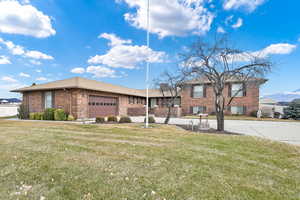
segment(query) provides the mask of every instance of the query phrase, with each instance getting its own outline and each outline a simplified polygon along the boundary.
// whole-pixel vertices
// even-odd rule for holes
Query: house
[[[281,118],[284,114],[284,108],[286,108],[289,106],[285,106],[281,105],[276,101],[272,99],[268,98],[260,98],[259,103],[259,109],[262,113],[263,116],[274,118],[275,117],[275,113],[279,113],[279,116],[277,117]]]
[[[145,114],[146,94],[146,90],[133,89],[78,77],[56,81],[44,84],[40,84],[14,90],[11,92],[18,92],[23,94],[23,104],[27,106],[30,112],[40,112],[47,108],[60,108],[73,115],[77,118],[93,118],[99,116],[120,115],[140,116]],[[214,99],[213,90],[209,81],[205,79],[198,79],[190,81],[185,84],[180,96],[176,102],[177,105],[171,111],[173,116],[190,115],[200,113],[214,113]],[[228,102],[232,93],[238,92],[237,96],[232,102],[225,113],[229,114],[249,114],[253,111],[257,111],[259,106],[259,85],[247,86],[233,79],[227,83],[224,93]],[[172,97],[168,94],[163,96],[159,90],[151,89],[149,92],[149,101],[150,113],[156,116],[165,116],[167,112],[166,103],[166,98]],[[266,81],[259,80],[261,85]],[[237,91],[240,87],[244,88],[240,91]]]

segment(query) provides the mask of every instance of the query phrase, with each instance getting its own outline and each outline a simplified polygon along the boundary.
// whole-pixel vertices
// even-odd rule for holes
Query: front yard
[[[56,199],[86,199],[124,200],[151,199],[155,200],[184,199],[194,200],[205,199],[247,199],[251,200],[274,199],[300,199],[300,147],[244,136],[198,134],[185,131],[173,126],[155,125],[149,129],[143,129],[141,124],[119,125],[83,125],[41,122],[0,121],[0,199],[35,199],[39,200]]]

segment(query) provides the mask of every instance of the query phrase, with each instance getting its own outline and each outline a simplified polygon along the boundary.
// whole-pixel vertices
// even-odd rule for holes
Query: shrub
[[[55,109],[53,108],[49,108],[45,110],[44,113],[43,120],[54,120],[54,115]]]
[[[67,118],[66,115],[65,111],[62,109],[56,109],[54,113],[54,120],[57,121],[66,121]]]
[[[67,121],[74,121],[75,119],[75,117],[74,116],[69,114],[67,118]]]
[[[34,114],[34,120],[43,120],[43,114],[45,114],[41,112],[37,112],[35,113]]]
[[[107,120],[109,122],[118,122],[118,120],[116,116],[109,116]]]
[[[250,115],[252,117],[257,117],[257,112],[259,111],[255,110],[251,112]]]
[[[131,123],[132,122],[130,117],[126,116],[124,116],[120,118],[119,123]]]
[[[278,112],[275,112],[274,114],[274,118],[281,119],[282,118],[282,114]]]
[[[30,113],[29,116],[30,121],[31,120],[35,120],[35,113]]]
[[[289,118],[296,119],[300,119],[300,103],[297,101],[292,101],[289,106],[290,107],[285,108],[284,111],[284,118],[286,118],[291,119]]]
[[[151,123],[155,123],[155,118],[153,116],[149,116],[148,118],[148,122]],[[145,117],[144,122],[146,122],[146,118]]]
[[[105,122],[105,118],[103,117],[96,117],[96,123],[104,123]]]
[[[18,112],[17,117],[20,119],[29,119],[29,111],[27,107],[28,106],[26,106],[23,104],[21,104],[18,109]]]

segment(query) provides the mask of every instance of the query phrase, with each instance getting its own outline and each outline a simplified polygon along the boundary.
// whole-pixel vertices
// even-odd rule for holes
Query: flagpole
[[[149,68],[150,62],[149,64],[149,59],[147,56],[146,65],[147,65],[146,68],[146,114],[145,127],[148,128],[149,124]],[[150,0],[148,0],[147,3],[147,47],[149,50],[150,46],[150,42],[149,25],[149,20],[150,8],[149,10],[150,4]]]

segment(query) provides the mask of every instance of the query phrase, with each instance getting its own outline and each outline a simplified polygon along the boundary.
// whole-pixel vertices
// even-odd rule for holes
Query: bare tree
[[[167,125],[171,117],[171,112],[172,108],[174,108],[176,104],[180,99],[180,97],[182,89],[183,84],[186,79],[185,74],[178,71],[174,73],[168,72],[170,71],[166,71],[161,74],[161,75],[159,79],[155,79],[154,82],[157,89],[158,87],[160,91],[164,98],[164,103],[166,107],[167,105],[168,110],[166,118],[164,122]]]
[[[264,52],[246,52],[235,48],[229,47],[226,37],[221,38],[217,38],[212,42],[207,42],[200,40],[191,45],[191,47],[182,55],[184,60],[184,73],[192,79],[206,79],[213,88],[214,96],[215,111],[217,119],[217,131],[224,131],[224,110],[229,107],[235,97],[249,85],[257,84],[261,84],[261,81],[265,81],[264,77],[271,71],[272,64],[264,54]],[[230,82],[242,83],[240,88],[233,93],[229,99],[225,99],[224,92],[225,86]]]

